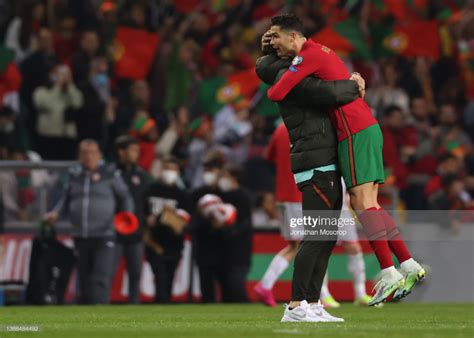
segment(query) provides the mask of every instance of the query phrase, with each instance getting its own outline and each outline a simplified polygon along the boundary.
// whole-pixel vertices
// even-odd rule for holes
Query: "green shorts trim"
[[[347,187],[348,188],[358,185],[370,182],[379,183],[383,183],[385,178],[383,162],[383,136],[379,125],[375,124],[356,133],[341,141],[338,146],[338,154],[340,169]]]

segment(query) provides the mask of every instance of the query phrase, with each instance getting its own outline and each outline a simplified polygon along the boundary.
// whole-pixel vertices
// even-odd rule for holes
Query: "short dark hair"
[[[288,31],[295,31],[302,35],[304,35],[304,27],[303,23],[296,15],[292,14],[285,14],[281,15],[272,17],[271,21],[271,25],[278,26],[283,30]]]
[[[391,117],[395,112],[402,112],[402,110],[400,106],[396,105],[389,105],[384,111],[383,116],[389,118],[387,117]]]
[[[128,147],[133,144],[138,144],[138,140],[133,137],[128,135],[122,135],[117,138],[114,143],[115,147],[116,150],[129,148]]]

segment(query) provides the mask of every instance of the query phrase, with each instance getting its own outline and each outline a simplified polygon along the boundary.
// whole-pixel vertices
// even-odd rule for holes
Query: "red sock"
[[[379,262],[381,269],[384,269],[394,265],[392,259],[390,249],[387,240],[387,234],[383,220],[380,214],[374,206],[373,208],[369,208],[359,215],[358,218],[363,227],[368,239],[371,246]]]
[[[411,255],[405,244],[397,227],[392,217],[382,208],[379,208],[379,213],[382,218],[384,222],[387,233],[387,237],[389,246],[392,251],[395,255],[400,263],[401,263],[411,258]]]

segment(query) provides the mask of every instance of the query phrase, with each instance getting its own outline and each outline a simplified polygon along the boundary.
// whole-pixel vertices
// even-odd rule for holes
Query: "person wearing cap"
[[[110,301],[109,297],[112,278],[115,270],[115,232],[113,222],[114,217],[117,211],[124,211],[133,212],[133,200],[119,170],[103,162],[98,143],[94,140],[87,139],[80,142],[79,157],[80,165],[72,167],[69,171],[68,182],[62,198],[52,210],[43,217],[46,222],[53,223],[57,221],[61,212],[66,212],[73,227],[72,235],[78,258],[78,276],[80,295],[79,300],[80,304],[106,304]]]
[[[140,151],[140,155],[138,163],[142,168],[148,172],[151,168],[154,160],[155,160],[155,145],[158,140],[158,131],[157,126],[155,120],[149,117],[147,112],[143,111],[138,111],[136,117],[133,122],[132,127],[130,131],[130,135],[138,139]]]
[[[128,301],[132,304],[138,304],[139,300],[142,259],[144,252],[143,233],[143,229],[145,225],[145,219],[143,209],[143,197],[151,182],[149,175],[141,168],[137,164],[140,152],[138,141],[134,138],[128,135],[124,135],[117,138],[115,142],[115,147],[117,155],[117,167],[120,171],[124,180],[127,185],[134,202],[134,215],[138,218],[139,224],[138,228],[132,232],[125,234],[117,233],[117,260],[124,256],[129,280]]]
[[[190,204],[188,194],[177,186],[180,179],[180,169],[178,161],[171,157],[163,159],[162,170],[157,181],[151,184],[144,197],[144,211],[146,219],[146,226],[144,232],[144,241],[146,245],[146,257],[150,264],[155,277],[155,301],[158,303],[168,303],[171,299],[171,294],[175,271],[180,261],[184,244],[184,227],[189,221]]]

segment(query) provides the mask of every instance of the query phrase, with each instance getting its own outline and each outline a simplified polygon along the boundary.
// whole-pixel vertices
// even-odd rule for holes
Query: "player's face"
[[[295,47],[294,49],[295,41],[295,34],[292,32],[288,32],[283,30],[278,26],[271,26],[271,39],[270,43],[277,53],[278,57],[285,59],[289,58],[294,56],[295,52]]]

